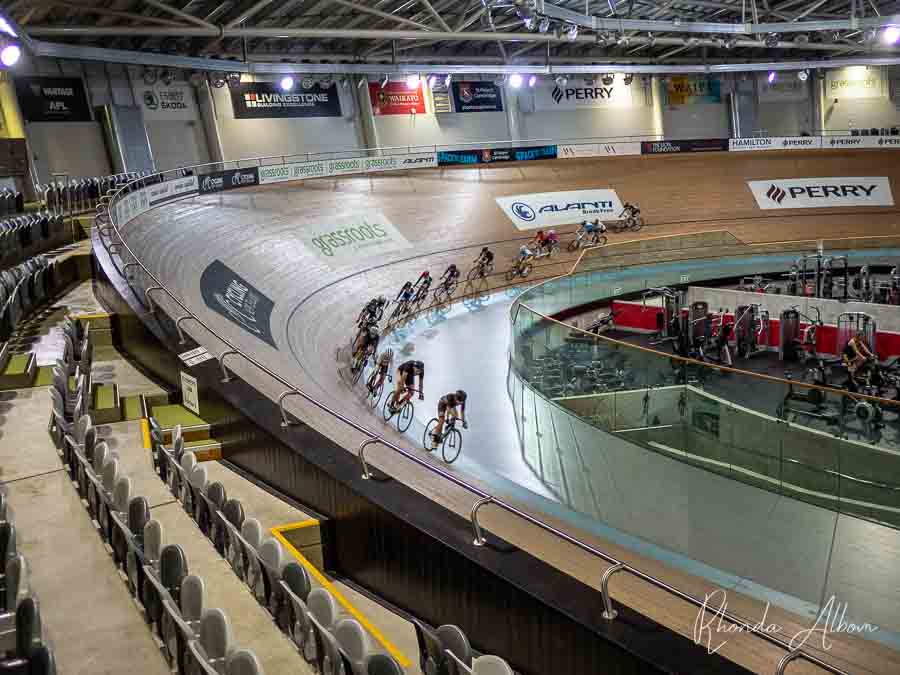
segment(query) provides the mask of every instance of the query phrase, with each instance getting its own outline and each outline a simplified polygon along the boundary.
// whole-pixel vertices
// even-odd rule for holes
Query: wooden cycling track
[[[467,269],[482,242],[495,249],[501,270],[528,232],[517,231],[494,203],[495,196],[596,187],[615,188],[622,199],[640,204],[648,225],[637,237],[725,228],[747,243],[900,234],[900,208],[763,211],[757,207],[745,181],[824,176],[890,176],[895,199],[900,197],[900,159],[893,151],[821,151],[817,152],[722,153],[663,157],[623,157],[424,170],[258,187],[182,201],[151,212],[128,224],[123,231],[128,244],[151,270],[205,323],[273,370],[331,406],[408,448],[410,441],[380,426],[370,411],[336,374],[335,347],[348,342],[360,304],[381,291],[392,297],[402,282],[427,268],[439,273],[452,261]],[[350,225],[355,214],[378,209],[410,240],[412,247],[377,259],[356,259],[328,265],[301,245],[297,232],[305,225]],[[199,290],[200,273],[218,258],[275,301],[271,322],[276,348],[268,346],[205,306]],[[597,588],[604,563],[501,510],[489,507],[482,510],[482,523],[494,533],[587,584]],[[631,577],[619,574],[611,585],[614,598],[689,637],[697,614],[696,609]],[[374,465],[463,517],[468,517],[474,497],[386,449],[374,445],[369,455]],[[876,643],[835,633],[832,649],[819,655],[849,672],[900,673],[900,654]],[[701,598],[715,586],[573,528],[542,513],[534,515],[647,572]],[[772,674],[783,652],[752,636],[731,636],[719,653],[755,672]],[[294,396],[286,401],[287,410],[352,452],[364,437]],[[234,358],[228,368],[274,400],[283,392],[281,387],[243,361]],[[760,618],[764,607],[751,598],[729,594],[729,609],[754,621]],[[772,608],[766,617],[792,635],[809,624],[809,620]],[[219,354],[222,345],[189,320],[181,326],[199,343]],[[182,314],[172,302],[159,293],[153,299],[173,317]],[[790,673],[818,673],[818,667],[794,661]],[[479,486],[477,477],[465,476],[466,480]],[[528,512],[529,504],[515,503]]]

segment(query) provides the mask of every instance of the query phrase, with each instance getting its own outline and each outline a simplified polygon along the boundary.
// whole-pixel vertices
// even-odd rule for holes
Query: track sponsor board
[[[389,82],[383,87],[378,83],[369,83],[369,92],[374,115],[426,114],[425,99],[421,83],[411,90],[405,82]]]
[[[344,175],[358,173],[406,170],[421,168],[432,168],[438,165],[436,153],[415,153],[380,157],[321,160],[259,167],[259,184],[268,184],[301,179]]]
[[[321,117],[338,117],[342,115],[337,85],[333,84],[322,88],[317,82],[309,89],[287,92],[282,91],[276,83],[268,82],[254,82],[231,86],[230,91],[234,115],[236,119],[290,118]]]
[[[84,85],[81,77],[14,77],[14,84],[19,104],[25,119],[31,122],[79,122],[92,121],[91,111]]]
[[[805,178],[756,181],[748,181],[748,185],[759,207],[765,210],[807,208],[827,208],[865,206],[894,206],[889,177],[829,177],[827,178]]]
[[[145,188],[148,192],[148,197],[149,207],[155,207],[165,203],[189,196],[198,194],[199,189],[197,176],[190,176],[184,178],[167,181]]]
[[[880,149],[900,148],[900,136],[831,136],[822,139],[822,148],[827,149],[853,148]]]
[[[198,184],[200,194],[207,194],[220,191],[234,189],[259,184],[259,176],[257,167],[250,167],[252,168],[230,170],[210,173],[199,177]]]
[[[559,158],[564,159],[571,159],[587,157],[620,156],[641,154],[641,142],[613,142],[611,143],[600,143],[569,145],[559,145],[557,153]]]
[[[733,138],[729,140],[729,151],[735,152],[746,151],[775,150],[794,150],[817,149],[821,148],[822,139],[818,137],[764,137],[760,138]]]
[[[533,89],[535,111],[562,111],[589,108],[627,107],[633,106],[631,87],[623,83],[617,76],[611,85],[580,83],[568,83],[564,88],[557,85],[547,86],[539,85]]]
[[[882,68],[868,68],[864,66],[857,66],[826,71],[825,92],[825,99],[864,99],[885,98],[889,94],[882,78]]]
[[[488,81],[453,81],[451,85],[454,111],[458,113],[471,112],[488,112],[503,111],[502,97],[500,88],[495,83]]]
[[[700,76],[674,75],[667,78],[666,91],[669,105],[676,106],[698,104],[721,103],[720,83],[718,79]]]
[[[671,140],[642,142],[641,147],[642,154],[670,154],[700,152],[705,152],[728,151],[729,147],[729,139],[690,139],[688,140]]]
[[[154,85],[147,85],[143,83],[135,83],[133,87],[134,100],[143,112],[144,119],[159,120],[195,120],[199,118],[194,88],[187,83],[174,82],[168,85],[158,80]]]
[[[438,165],[457,165],[484,164],[496,162],[517,161],[527,161],[541,159],[557,159],[557,146],[551,145],[549,146],[539,146],[456,151],[438,151],[437,156]]]
[[[231,321],[252,335],[277,348],[272,335],[270,320],[274,305],[273,301],[220,260],[216,259],[205,268],[201,275],[200,284],[201,293],[205,303],[209,308]]]
[[[622,211],[622,204],[615,190],[605,189],[582,190],[519,195],[496,198],[497,204],[518,230],[529,230],[541,227],[578,223],[584,220],[617,220]]]
[[[305,247],[330,266],[339,265],[348,260],[381,255],[412,247],[409,242],[382,212],[366,212],[346,219],[344,223],[319,225],[303,228],[300,233],[300,237]]]

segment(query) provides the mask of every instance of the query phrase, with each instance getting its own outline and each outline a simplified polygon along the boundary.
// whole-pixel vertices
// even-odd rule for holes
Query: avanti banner
[[[539,193],[499,197],[494,200],[517,229],[526,230],[549,226],[555,226],[578,223],[587,220],[618,220],[623,210],[622,204],[615,190],[607,189],[574,190],[572,191]]]

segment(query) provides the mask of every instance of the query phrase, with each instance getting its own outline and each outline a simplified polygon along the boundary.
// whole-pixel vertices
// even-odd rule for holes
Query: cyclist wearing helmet
[[[640,214],[640,209],[636,206],[627,202],[625,202],[623,206],[623,210],[620,216],[627,220],[630,219],[636,219]]]
[[[543,249],[546,244],[547,238],[543,230],[538,230],[533,240],[535,247],[539,252]]]
[[[440,279],[448,285],[456,281],[460,276],[460,272],[458,268],[455,264],[451,264],[445,271]]]
[[[438,415],[438,423],[432,435],[432,442],[436,445],[440,443],[442,439],[442,432],[447,414],[454,418],[460,418],[463,424],[463,428],[468,428],[468,424],[465,416],[467,393],[462,389],[449,393],[440,398],[437,409]]]
[[[529,259],[533,257],[534,253],[531,251],[527,245],[522,245],[519,250],[518,261],[519,264],[523,263]]]
[[[424,285],[426,289],[430,285],[432,281],[430,273],[427,269],[423,272],[422,272],[417,280],[413,285],[414,289],[419,289],[420,284]]]
[[[546,235],[546,239],[544,244],[546,248],[549,248],[555,244],[559,245],[559,236],[555,230],[549,230]]]
[[[388,348],[378,356],[376,368],[374,369],[367,382],[367,386],[370,391],[375,391],[383,382],[386,377],[390,378],[389,371],[393,361],[394,355],[393,350]]]
[[[388,304],[386,297],[382,295],[377,298],[373,298],[363,307],[357,320],[358,325],[368,322],[376,323],[382,319],[384,307]]]
[[[424,380],[424,365],[423,361],[411,360],[405,362],[398,367],[397,373],[395,390],[391,399],[391,408],[394,412],[405,404],[412,396],[415,386],[415,380],[417,375],[419,379],[419,400],[424,400],[423,386]]]
[[[482,248],[482,249],[477,258],[473,261],[475,265],[480,266],[482,265],[486,267],[492,263],[494,258],[494,253],[486,246]]]
[[[395,302],[401,302],[408,301],[412,298],[413,292],[413,282],[406,281],[398,293],[395,299]]]
[[[357,339],[356,348],[354,352],[354,360],[358,359],[363,354],[369,355],[376,353],[380,338],[380,334],[377,325],[370,323],[365,329],[361,331]]]

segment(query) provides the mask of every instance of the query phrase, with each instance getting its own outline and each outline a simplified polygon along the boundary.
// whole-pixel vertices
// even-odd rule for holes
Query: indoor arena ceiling
[[[230,0],[15,0],[1,3],[5,12],[32,40],[32,51],[49,56],[140,62],[137,51],[153,62],[149,54],[183,57],[182,66],[204,68],[202,59],[234,59],[241,63],[346,64],[338,72],[370,72],[366,65],[434,64],[463,69],[479,66],[543,66],[547,73],[565,66],[620,65],[653,66],[660,70],[690,65],[718,70],[738,69],[739,65],[793,64],[900,63],[900,2],[879,0],[781,0],[564,0],[552,4],[543,0]]]

